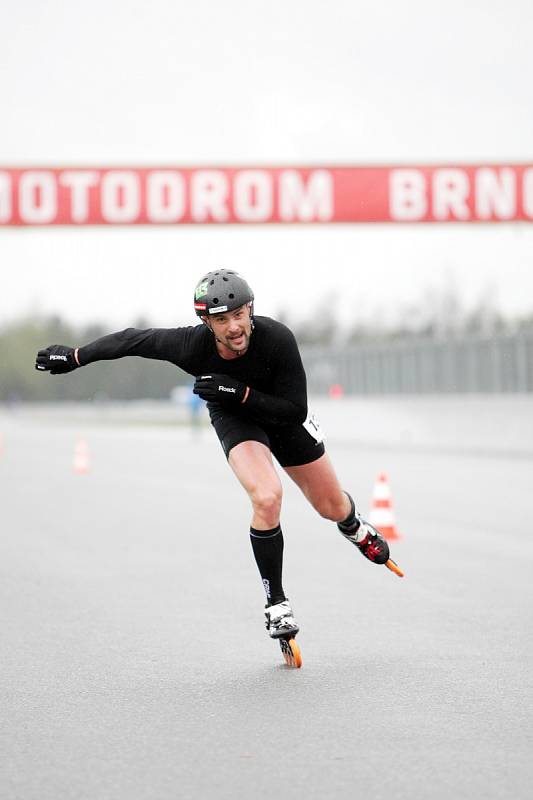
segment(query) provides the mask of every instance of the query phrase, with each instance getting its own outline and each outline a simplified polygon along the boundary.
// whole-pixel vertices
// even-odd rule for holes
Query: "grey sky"
[[[533,111],[530,82],[533,71],[533,10],[530,2],[333,2],[204,2],[93,2],[88,6],[65,2],[24,2],[13,4],[0,0],[0,95],[4,114],[0,134],[0,165],[126,165],[384,163],[533,161]],[[533,309],[533,226],[446,226],[369,226],[134,229],[0,230],[0,321],[28,310],[59,311],[73,319],[105,319],[119,326],[143,311],[160,324],[189,321],[192,286],[203,271],[220,265],[242,269],[255,288],[263,314],[291,307],[301,316],[332,288],[342,289],[338,310],[343,318],[379,314],[391,320],[401,307],[420,301],[427,289],[454,281],[468,306],[488,291],[509,314]]]

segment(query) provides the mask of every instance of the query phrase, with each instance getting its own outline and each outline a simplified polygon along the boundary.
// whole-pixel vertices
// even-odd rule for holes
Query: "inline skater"
[[[194,392],[206,401],[211,420],[231,468],[247,493],[252,505],[250,540],[267,599],[265,610],[266,626],[270,637],[279,640],[288,663],[298,664],[299,656],[293,640],[299,629],[282,584],[283,536],[280,524],[282,486],[273,462],[273,455],[321,516],[336,523],[340,533],[370,561],[390,566],[388,545],[376,529],[360,516],[349,493],[341,488],[324,446],[322,433],[316,419],[308,413],[306,377],[295,338],[285,325],[268,317],[253,315],[254,294],[246,281],[233,270],[220,269],[207,273],[197,284],[194,294],[194,309],[202,324],[171,329],[128,329],[105,336],[81,347],[53,345],[38,352],[35,368],[55,375],[66,373],[96,361],[135,356],[169,361],[195,377]],[[292,642],[294,646],[287,652],[286,642]]]

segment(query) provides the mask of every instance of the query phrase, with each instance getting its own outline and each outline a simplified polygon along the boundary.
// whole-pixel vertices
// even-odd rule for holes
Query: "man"
[[[194,307],[203,324],[173,329],[129,329],[108,335],[79,348],[54,345],[38,352],[35,369],[61,374],[96,361],[138,356],[169,361],[196,377],[194,392],[206,401],[211,420],[232,469],[250,498],[253,510],[250,531],[251,543],[267,597],[266,626],[271,638],[288,639],[299,631],[282,584],[283,537],[280,525],[282,486],[272,460],[272,454],[322,517],[336,522],[339,530],[369,560],[379,564],[388,563],[389,547],[376,529],[360,517],[349,494],[342,490],[325,450],[319,425],[308,413],[305,373],[294,336],[286,326],[272,319],[253,315],[254,295],[246,281],[233,270],[219,269],[204,276],[195,288]]]

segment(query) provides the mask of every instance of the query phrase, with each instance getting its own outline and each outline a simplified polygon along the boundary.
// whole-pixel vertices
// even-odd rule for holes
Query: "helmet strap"
[[[216,341],[220,342],[220,341],[216,336],[211,325],[209,320],[208,319],[200,318],[202,319],[202,323],[211,331],[214,336]]]

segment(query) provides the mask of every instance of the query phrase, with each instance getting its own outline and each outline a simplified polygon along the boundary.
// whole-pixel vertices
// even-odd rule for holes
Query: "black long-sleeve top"
[[[285,325],[268,317],[254,316],[254,327],[248,349],[244,355],[234,359],[223,359],[218,353],[213,333],[204,324],[168,329],[155,328],[144,330],[131,328],[105,336],[79,348],[78,359],[82,366],[95,361],[116,359],[128,356],[137,356],[168,361],[194,376],[215,373],[231,376],[250,387],[250,393],[245,403],[236,407],[232,407],[232,411],[270,427],[303,422],[307,415],[306,376],[294,335]],[[212,412],[218,404],[209,404]]]

